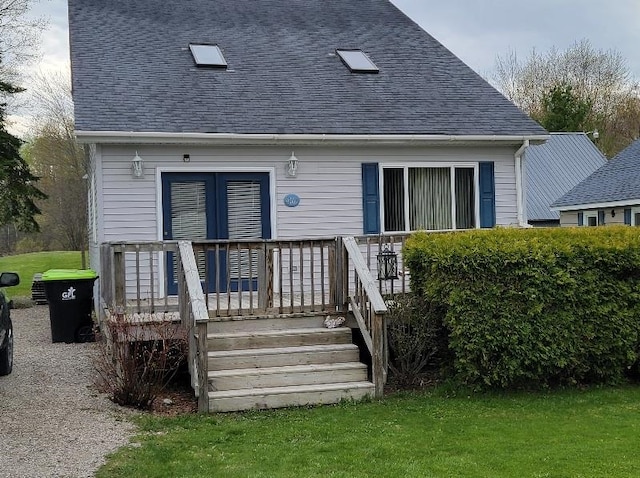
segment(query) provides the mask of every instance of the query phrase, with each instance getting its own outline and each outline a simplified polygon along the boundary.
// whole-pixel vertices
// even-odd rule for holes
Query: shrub
[[[95,365],[97,373],[96,382],[98,389],[108,394],[113,401],[119,404],[142,409],[149,409],[155,400],[170,382],[186,359],[187,353],[187,343],[174,324],[166,321],[142,322],[133,323],[122,314],[113,314],[103,325],[102,334],[99,334],[100,353],[97,358]]]
[[[410,293],[405,295],[399,296],[395,300],[388,303],[388,312],[386,316],[387,333],[390,357],[389,363],[390,377],[395,386],[402,388],[411,388],[425,384],[431,378],[436,378],[448,355],[447,334],[442,322],[440,314],[432,310],[434,306],[422,296]]]
[[[412,289],[437,305],[450,334],[450,347],[454,357],[456,376],[462,383],[480,388],[544,387],[561,384],[616,382],[622,380],[627,369],[638,360],[638,329],[640,314],[640,231],[627,227],[607,227],[536,230],[503,229],[446,234],[417,233],[408,240],[403,256],[411,272]]]

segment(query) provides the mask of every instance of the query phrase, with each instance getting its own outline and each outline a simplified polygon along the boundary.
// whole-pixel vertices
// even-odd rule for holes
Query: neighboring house
[[[624,224],[636,226],[640,226],[640,140],[637,140],[575,187],[552,204],[552,208],[560,212],[561,226],[593,226],[611,224]]]
[[[530,225],[542,227],[560,226],[560,212],[550,209],[550,205],[607,162],[606,158],[596,147],[585,133],[551,133],[548,141],[543,144],[531,146],[525,153],[525,171],[526,213],[527,221]]]
[[[99,244],[108,241],[145,241],[171,239],[305,238],[410,231],[420,229],[445,230],[524,224],[520,157],[529,144],[546,141],[548,133],[387,0],[282,1],[194,0],[184,2],[69,0],[70,38],[76,135],[90,152],[89,196],[91,266],[100,269]]]

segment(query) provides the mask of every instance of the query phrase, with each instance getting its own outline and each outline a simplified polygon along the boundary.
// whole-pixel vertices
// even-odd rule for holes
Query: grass
[[[31,286],[34,273],[40,273],[50,269],[77,269],[81,268],[81,253],[77,251],[50,251],[46,252],[29,253],[11,256],[0,257],[0,272],[17,272],[20,277],[20,285],[8,289],[10,297],[31,296]]]
[[[573,390],[550,393],[467,396],[448,398],[437,393],[396,395],[381,401],[357,404],[349,403],[312,409],[296,409],[238,414],[165,418],[145,416],[138,419],[141,431],[134,446],[126,447],[111,456],[96,476],[100,478],[141,477],[364,477],[640,477],[640,386],[615,389]]]

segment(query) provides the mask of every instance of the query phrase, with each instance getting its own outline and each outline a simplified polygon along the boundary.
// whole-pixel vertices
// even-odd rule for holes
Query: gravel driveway
[[[0,378],[0,478],[91,477],[103,462],[105,455],[128,443],[135,430],[127,418],[131,412],[114,404],[94,390],[92,356],[96,351],[96,344],[51,344],[48,306],[38,306],[28,309],[12,310],[15,338],[14,366],[12,375]]]

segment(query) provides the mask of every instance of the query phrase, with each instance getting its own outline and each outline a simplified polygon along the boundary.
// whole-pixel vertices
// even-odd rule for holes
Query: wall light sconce
[[[143,168],[143,159],[139,156],[137,150],[135,156],[132,160],[131,165],[132,176],[135,178],[139,178],[143,177],[144,173]]]
[[[288,177],[295,177],[297,176],[298,166],[298,158],[294,155],[294,151],[292,153],[286,164],[286,173]]]
[[[190,154],[183,154],[183,162],[190,162]]]
[[[615,217],[616,213],[615,209],[612,209],[611,212],[611,217]]]

